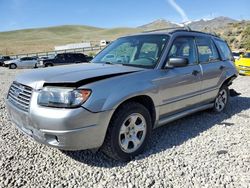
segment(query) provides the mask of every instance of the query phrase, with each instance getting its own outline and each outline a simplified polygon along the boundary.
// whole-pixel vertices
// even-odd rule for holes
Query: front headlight
[[[77,107],[81,105],[88,99],[91,94],[91,90],[87,89],[78,89],[50,87],[45,87],[45,88],[41,90],[38,96],[38,104],[42,106],[53,107],[70,108]]]

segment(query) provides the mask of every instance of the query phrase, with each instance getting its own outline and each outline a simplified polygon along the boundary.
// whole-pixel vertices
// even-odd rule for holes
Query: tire
[[[9,65],[9,69],[16,69],[17,67],[17,65],[13,63]]]
[[[52,67],[54,65],[52,63],[49,63],[45,64],[45,67]]]
[[[134,102],[128,102],[123,105],[116,111],[111,119],[107,132],[104,142],[101,149],[103,153],[112,158],[116,160],[124,161],[128,161],[132,159],[144,151],[147,143],[151,135],[152,129],[152,123],[150,114],[148,110],[141,104]]]
[[[214,102],[214,105],[213,110],[215,113],[219,113],[223,111],[226,107],[228,105],[229,97],[229,91],[228,86],[224,85],[220,88],[220,89],[218,93]]]

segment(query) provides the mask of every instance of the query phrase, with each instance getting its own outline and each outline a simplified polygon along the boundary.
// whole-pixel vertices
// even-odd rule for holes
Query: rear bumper
[[[65,150],[78,150],[98,148],[101,146],[104,140],[109,121],[112,114],[111,111],[102,112],[98,113],[92,113],[88,111],[81,107],[76,109],[55,109],[49,108],[35,107],[31,104],[30,112],[25,112],[17,108],[10,102],[6,99],[6,105],[9,116],[11,120],[16,126],[20,131],[31,137],[35,140],[40,143],[60,149]]]

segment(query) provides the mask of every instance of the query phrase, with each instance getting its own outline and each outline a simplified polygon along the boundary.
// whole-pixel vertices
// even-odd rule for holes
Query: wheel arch
[[[111,117],[111,120],[113,116],[118,110],[121,106],[129,102],[136,102],[144,106],[149,112],[151,117],[152,124],[153,128],[156,121],[156,110],[155,105],[153,100],[150,96],[146,95],[137,95],[139,96],[135,96],[128,98],[120,103],[121,104],[118,104],[116,108]]]
[[[230,86],[231,85],[233,80],[237,78],[237,74],[236,76],[235,74],[231,76],[225,79],[225,81],[221,84],[220,88],[221,87],[224,85]]]
[[[47,61],[49,62],[45,62],[44,66],[46,67],[50,66],[54,66],[53,62],[51,61]]]

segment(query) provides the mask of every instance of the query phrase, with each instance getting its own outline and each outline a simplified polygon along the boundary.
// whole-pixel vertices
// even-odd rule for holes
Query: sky
[[[178,23],[190,20],[209,19],[220,16],[224,16],[239,20],[250,20],[250,0],[0,0],[0,31],[18,30],[20,29],[44,27],[63,25],[87,25],[105,28],[124,27],[136,27],[153,21],[159,19],[164,19]]]

